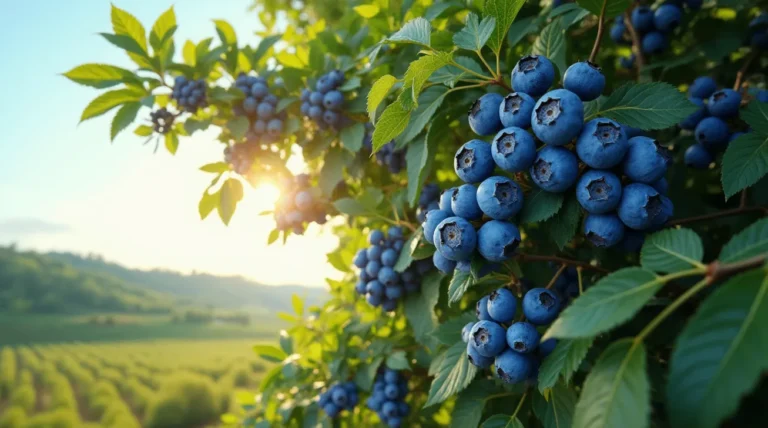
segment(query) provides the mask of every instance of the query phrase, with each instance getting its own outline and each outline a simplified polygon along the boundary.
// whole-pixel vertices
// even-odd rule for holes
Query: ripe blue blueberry
[[[649,55],[660,54],[667,46],[668,41],[665,35],[657,31],[653,31],[648,33],[644,35],[641,42],[641,46],[642,52]]]
[[[332,389],[333,391],[331,397],[333,403],[341,408],[346,407],[348,399],[347,391],[345,389],[338,387]]]
[[[696,111],[681,121],[678,125],[683,129],[690,130],[694,130],[701,121],[709,115],[708,111],[706,106],[703,100],[698,98],[692,97],[688,97],[689,101],[697,106],[698,108]]]
[[[476,307],[476,313],[477,319],[482,321],[484,320],[488,320],[492,321],[493,319],[488,312],[488,308],[489,296],[484,296],[477,302]]]
[[[453,193],[457,188],[450,188],[445,190],[440,194],[439,201],[439,209],[448,213],[453,217],[454,214],[451,208],[451,200]]]
[[[518,322],[513,324],[507,329],[506,338],[508,346],[514,351],[521,353],[532,353],[537,347],[541,337],[535,326],[527,322]]]
[[[576,94],[564,89],[557,89],[547,93],[537,101],[531,119],[533,132],[544,143],[558,146],[567,144],[580,134],[583,125],[584,111],[582,102]]]
[[[519,383],[528,380],[537,369],[537,364],[535,359],[531,355],[515,352],[509,348],[500,355],[496,357],[495,362],[496,370],[498,377],[506,383],[511,384]]]
[[[473,326],[474,326],[474,322],[469,322],[463,327],[461,333],[462,339],[466,344],[469,340],[469,335]]]
[[[246,97],[243,103],[243,108],[247,113],[251,114],[256,113],[259,104],[257,100],[255,98],[248,96],[250,97]]]
[[[476,248],[477,242],[477,235],[473,225],[463,218],[455,216],[444,219],[437,227],[433,235],[434,244],[439,252],[448,259],[456,261],[469,259]]]
[[[440,222],[449,217],[453,216],[453,213],[442,210],[432,210],[426,213],[425,221],[422,223],[423,229],[423,233],[426,241],[430,243],[430,244],[434,244],[433,238],[435,230]]]
[[[477,202],[480,209],[488,216],[497,220],[505,220],[510,218],[517,214],[522,208],[524,199],[522,189],[515,182],[508,178],[499,176],[493,176],[483,181],[477,189]]]
[[[668,32],[679,26],[682,16],[682,10],[677,6],[673,4],[664,4],[657,8],[654,14],[654,25],[658,31]]]
[[[384,286],[379,281],[374,279],[375,280],[369,281],[366,285],[366,291],[371,295],[377,296],[379,297],[383,296],[384,292]]]
[[[474,346],[471,340],[467,342],[467,356],[469,362],[477,367],[485,369],[491,366],[494,362],[494,357],[486,357],[480,354]]]
[[[340,124],[341,118],[340,114],[337,112],[330,110],[326,110],[323,114],[323,120],[327,125],[334,126]]]
[[[383,251],[382,247],[377,244],[378,245],[373,245],[366,250],[366,255],[368,260],[371,261],[380,261],[380,258]]]
[[[729,140],[730,132],[727,123],[718,117],[707,117],[700,122],[695,129],[694,134],[697,142],[706,148],[711,151],[716,151],[725,147]]]
[[[356,254],[354,259],[353,260],[353,264],[357,267],[363,269],[366,265],[368,261],[365,249],[360,249]]]
[[[322,93],[318,92],[312,92],[309,98],[309,101],[311,105],[315,106],[322,107],[324,96]]]
[[[264,101],[270,104],[274,107],[276,107],[279,101],[277,97],[278,96],[276,96],[272,94],[268,94],[264,99]]]
[[[394,370],[387,368],[384,372],[384,382],[387,384],[395,384],[398,382],[399,378],[399,373],[395,370]]]
[[[684,158],[684,162],[687,166],[698,169],[707,169],[714,159],[711,153],[701,144],[693,144],[685,151]]]
[[[768,90],[759,90],[756,95],[755,97],[759,102],[764,103],[768,103]]]
[[[377,277],[378,281],[386,287],[392,286],[396,285],[399,280],[399,276],[397,272],[395,272],[391,267],[385,266],[380,268]]]
[[[619,64],[622,68],[627,69],[631,69],[633,68],[635,63],[636,57],[634,53],[627,57],[621,57],[619,60]]]
[[[395,285],[391,286],[385,287],[385,298],[396,301],[404,295],[405,291],[403,286],[399,285]]]
[[[282,132],[283,127],[283,123],[281,119],[280,119],[275,118],[270,120],[267,124],[267,132],[272,136],[279,136]]]
[[[723,89],[712,94],[709,99],[707,106],[710,114],[717,117],[724,118],[734,117],[738,115],[740,104],[742,98],[740,92],[729,89]]]
[[[563,87],[568,90],[574,93],[583,101],[590,101],[598,98],[603,92],[605,85],[605,77],[602,73],[601,69],[595,64],[588,61],[573,63],[566,71],[563,80]]]
[[[632,11],[631,18],[631,22],[636,31],[644,33],[654,30],[654,16],[653,12],[649,7],[645,6],[638,6]]]
[[[324,412],[331,418],[334,418],[338,416],[341,411],[341,408],[332,403],[327,403],[323,408]]]
[[[257,114],[260,119],[265,120],[270,119],[273,115],[275,110],[273,105],[265,102],[261,102],[257,108]]]
[[[384,311],[390,312],[394,311],[397,307],[398,301],[395,299],[390,299],[386,298],[381,301],[381,306]]]
[[[323,98],[323,106],[327,109],[331,110],[336,111],[340,110],[343,105],[344,101],[344,97],[342,93],[338,91],[334,90],[325,94]]]
[[[476,134],[483,136],[492,135],[499,131],[503,126],[499,117],[499,111],[503,98],[500,94],[494,93],[487,93],[473,103],[468,113],[468,119],[470,127]]]
[[[435,267],[441,272],[445,274],[452,274],[456,266],[456,262],[452,260],[446,258],[437,250],[433,255],[433,263]]]
[[[492,320],[501,323],[509,323],[514,319],[517,307],[517,298],[508,288],[501,288],[494,291],[488,296],[487,310]]]
[[[661,194],[663,195],[667,195],[669,187],[668,180],[667,182],[666,178],[663,177],[658,180],[652,183],[650,183],[651,187],[652,187]]]
[[[455,189],[451,198],[451,207],[454,215],[470,220],[476,220],[481,219],[483,213],[478,205],[477,196],[477,187],[471,184],[465,184]]]
[[[642,183],[652,183],[665,175],[669,160],[669,156],[667,150],[659,145],[657,141],[647,137],[640,136],[629,139],[629,148],[624,159],[623,170],[625,175],[634,181]]]
[[[479,354],[488,357],[494,357],[500,354],[506,346],[506,332],[504,328],[496,322],[483,320],[476,322],[470,333],[470,337],[469,341],[477,350]]]
[[[669,219],[671,219],[674,213],[674,207],[672,201],[667,197],[663,195],[660,195],[661,201],[661,208],[658,214],[653,217],[651,223],[651,227],[653,230],[657,230],[661,228],[666,224]]]
[[[624,236],[625,226],[616,214],[589,214],[584,221],[584,233],[587,239],[596,247],[605,248],[611,247],[621,242]]]
[[[253,131],[257,133],[258,134],[262,134],[266,131],[267,127],[267,123],[260,119],[254,122],[253,127]]]
[[[532,135],[528,132],[518,127],[508,127],[500,131],[495,137],[491,145],[493,159],[498,166],[505,171],[510,172],[521,172],[527,170],[532,164],[536,156],[536,144]]]
[[[621,243],[621,248],[624,252],[631,253],[637,253],[641,250],[644,243],[645,236],[645,232],[638,231],[628,228],[625,231],[624,238]]]
[[[365,270],[367,274],[371,276],[372,277],[377,277],[380,269],[381,269],[381,263],[375,260],[370,260],[366,266]],[[370,258],[370,254],[369,252],[369,256]]]
[[[618,205],[621,199],[622,190],[621,181],[616,175],[609,171],[601,170],[589,170],[582,175],[576,186],[576,196],[578,201],[587,212],[594,214],[603,214],[614,210]]]
[[[390,400],[395,400],[398,398],[399,394],[399,389],[397,385],[391,383],[386,385],[384,395]]]
[[[717,89],[717,84],[714,79],[708,76],[702,76],[695,79],[689,87],[688,92],[689,97],[697,98],[702,99],[709,98]]]
[[[554,83],[555,75],[555,70],[551,61],[546,57],[539,55],[526,55],[520,59],[513,69],[511,78],[513,87],[515,91],[525,93],[533,97],[537,97],[545,93],[550,86]]]
[[[626,40],[624,37],[626,31],[626,27],[623,20],[617,20],[611,28],[610,31],[610,37],[615,43],[620,44],[625,44]]]
[[[389,238],[400,239],[402,239],[404,235],[403,234],[403,230],[401,227],[395,226],[391,226],[388,230],[388,234]]]
[[[319,120],[322,119],[323,114],[324,110],[321,107],[314,105],[310,107],[309,112],[309,117],[315,120]]]
[[[269,91],[267,87],[264,83],[255,83],[251,88],[251,95],[257,99],[261,99],[268,95]]]
[[[534,182],[543,190],[556,193],[563,192],[572,186],[576,181],[578,174],[578,162],[576,156],[570,151],[562,147],[546,146],[538,152],[537,157],[530,169],[530,174]]]
[[[326,74],[320,77],[317,81],[315,87],[318,92],[324,94],[333,89],[334,84],[334,80]]]
[[[586,123],[583,128],[576,142],[576,151],[580,159],[589,166],[593,168],[610,168],[620,163],[624,157],[629,147],[627,138],[621,125],[611,119],[601,118],[596,118]]]
[[[531,124],[531,114],[535,105],[535,99],[526,93],[522,92],[513,92],[505,97],[499,107],[499,115],[502,125],[506,128],[512,127],[523,128],[529,128]]]
[[[625,225],[636,230],[644,230],[650,228],[655,218],[663,214],[664,196],[658,193],[655,189],[648,185],[640,183],[633,183],[624,187],[621,201],[617,210],[618,216]]]
[[[358,281],[355,286],[355,290],[358,294],[362,295],[366,295],[367,291],[366,287],[367,283],[361,279]]]
[[[391,248],[384,250],[381,256],[381,261],[384,266],[391,267],[395,265],[399,256],[398,252]]]
[[[538,349],[540,357],[544,358],[551,354],[555,347],[557,343],[557,339],[551,338],[539,343]]]
[[[368,237],[368,241],[370,245],[378,245],[384,241],[385,237],[384,233],[381,230],[375,229],[369,233]],[[378,257],[374,258],[378,260]]]
[[[470,183],[479,183],[492,175],[495,165],[491,152],[491,145],[481,140],[474,139],[464,144],[456,153],[454,160],[454,168],[456,173],[463,182]],[[442,195],[441,198],[441,209],[445,209],[442,206]]]
[[[550,323],[557,317],[560,307],[559,299],[556,294],[549,290],[544,288],[535,288],[528,291],[524,296],[522,304],[523,312],[528,322],[537,325],[545,325]]]
[[[312,206],[313,199],[311,193],[305,190],[297,193],[294,199],[295,204],[298,209],[304,211],[308,209]]]
[[[508,260],[513,256],[521,241],[520,233],[517,227],[513,224],[508,222],[496,220],[491,220],[483,225],[477,233],[477,247],[479,252],[486,260],[494,262],[502,262]]]

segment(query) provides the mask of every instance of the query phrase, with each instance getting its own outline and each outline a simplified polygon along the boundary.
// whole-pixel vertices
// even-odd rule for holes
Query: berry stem
[[[624,21],[631,38],[632,42],[632,49],[635,54],[636,63],[639,77],[641,71],[645,65],[645,59],[642,52],[640,39],[638,34],[631,22],[630,12],[628,10],[624,15]]]
[[[494,80],[493,78],[474,71],[465,67],[453,60],[452,59],[451,64],[452,65],[467,73],[475,76],[485,81],[490,81]]]
[[[558,270],[556,272],[548,284],[545,288],[550,289],[565,270],[567,268],[567,264],[562,264]]]
[[[768,216],[768,208],[764,207],[740,207],[721,211],[713,213],[696,216],[680,219],[670,221],[667,225],[672,226],[696,222],[731,216],[753,212],[758,212]]]
[[[742,85],[744,77],[752,63],[759,54],[759,51],[753,50],[746,58],[742,66],[737,73],[735,82],[733,88],[734,91],[739,91]]]
[[[709,281],[708,278],[704,278],[680,296],[649,322],[646,326],[634,339],[634,343],[637,344],[641,342],[662,322],[673,312],[680,306],[702,289],[709,285]]]
[[[580,266],[578,267],[577,268],[577,273],[578,281],[579,295],[583,294],[583,285],[582,272],[583,268]]]
[[[591,269],[603,273],[610,273],[610,271],[600,267],[592,265],[588,263],[575,260],[567,259],[555,256],[536,255],[528,254],[519,254],[515,257],[522,261],[552,261],[567,265],[585,268],[586,269]]]
[[[483,56],[480,50],[476,50],[478,51],[475,51],[477,55],[486,68],[494,77],[498,79],[499,76],[495,73],[493,69],[488,63]]]
[[[513,93],[513,89],[507,84],[506,83],[503,78],[499,75],[496,80],[495,79],[492,83],[494,84],[502,87],[506,90]]]
[[[528,391],[526,390],[523,394],[516,408],[511,417],[512,418],[516,418],[517,414],[518,414],[522,407],[522,405],[527,397]]]
[[[603,2],[600,14],[598,18],[598,28],[597,33],[591,53],[589,57],[589,62],[594,63],[597,55],[600,49],[601,42],[603,37],[605,20],[605,16],[608,0],[603,0]]]

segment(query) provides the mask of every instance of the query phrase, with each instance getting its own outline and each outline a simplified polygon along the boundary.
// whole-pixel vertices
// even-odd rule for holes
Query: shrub
[[[0,399],[7,398],[10,394],[16,382],[16,377],[17,365],[15,351],[11,348],[4,348],[0,353]]]
[[[30,413],[35,409],[36,399],[36,392],[34,388],[31,384],[24,384],[16,387],[10,397],[10,401],[13,406],[16,406]]]
[[[24,428],[81,428],[82,425],[76,410],[59,409],[49,412],[42,413],[29,417],[23,427]]]
[[[168,378],[161,386],[154,401],[149,406],[145,420],[145,425],[149,428],[185,428],[210,423],[218,418],[221,404],[217,387],[210,379],[197,374],[185,373]]]
[[[0,428],[19,428],[24,426],[27,416],[24,408],[12,406],[6,409],[0,416]]]

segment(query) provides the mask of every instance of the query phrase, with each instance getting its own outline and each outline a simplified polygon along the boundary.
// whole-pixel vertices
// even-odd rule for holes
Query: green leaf
[[[146,125],[140,125],[134,130],[134,134],[138,136],[146,137],[152,135],[153,131],[153,127]]]
[[[247,117],[243,116],[237,116],[227,122],[226,126],[229,131],[236,140],[243,139],[250,126],[250,123]]]
[[[339,147],[334,147],[326,152],[323,165],[319,177],[319,186],[325,195],[331,195],[334,189],[343,178],[343,172],[345,165],[342,149]]]
[[[279,229],[273,229],[268,236],[267,245],[270,245],[278,240],[280,236],[281,232]]]
[[[449,304],[457,302],[461,299],[468,289],[473,285],[475,281],[470,272],[466,272],[458,270],[455,270],[449,286],[448,294],[449,298]]]
[[[483,18],[481,22],[479,18],[475,13],[470,13],[467,17],[466,24],[464,28],[453,36],[453,42],[457,47],[473,51],[479,51],[483,48],[493,32],[496,22],[495,18],[488,16]]]
[[[273,362],[279,363],[283,361],[288,356],[283,350],[272,345],[255,345],[253,348],[254,352],[262,358],[268,361]]]
[[[472,78],[471,74],[453,65],[447,65],[434,72],[430,78],[430,82],[441,83],[451,88],[452,88],[461,80],[467,78]],[[471,58],[464,56],[459,56],[454,59],[455,62],[468,69],[480,74],[487,74],[482,68],[478,62]]]
[[[649,427],[650,407],[650,387],[646,372],[646,351],[642,342],[635,342],[631,339],[622,339],[611,344],[602,354],[586,379],[574,413],[573,428],[615,427],[630,428],[645,428]]]
[[[641,264],[644,268],[658,272],[671,273],[702,266],[703,252],[703,247],[700,237],[690,229],[668,229],[655,233],[646,239],[641,252]]]
[[[404,108],[401,102],[394,102],[385,109],[376,125],[373,134],[373,153],[402,133],[407,126],[410,119],[411,111]]]
[[[542,29],[532,48],[532,53],[538,55],[544,56],[548,58],[556,65],[558,70],[561,75],[566,71],[566,47],[564,30],[561,24],[561,19],[557,18],[548,25]]]
[[[411,367],[405,352],[406,351],[396,351],[389,355],[386,359],[386,363],[387,367],[393,370],[410,370]]]
[[[122,68],[104,64],[95,64],[91,63],[77,66],[64,74],[64,76],[76,83],[100,89],[111,87],[124,82],[129,82],[136,83],[140,82],[135,74],[128,70]]]
[[[285,97],[280,99],[276,107],[275,112],[279,113],[280,112],[281,112],[299,100],[299,98],[295,97]]]
[[[478,369],[468,361],[466,350],[467,346],[463,341],[458,341],[446,351],[445,356],[439,368],[431,385],[427,402],[424,407],[428,407],[442,402],[466,388],[473,380]]]
[[[629,267],[612,273],[596,283],[564,310],[546,332],[545,337],[568,338],[582,338],[591,337],[611,329],[633,317],[644,305],[663,286],[663,281],[652,272],[641,268]]]
[[[432,332],[432,336],[436,338],[441,343],[447,345],[451,345],[462,339],[461,338],[461,330],[468,322],[476,322],[477,320],[476,314],[472,311],[468,311],[456,317],[450,319],[444,322],[436,329]]]
[[[351,126],[346,127],[341,130],[340,137],[343,146],[348,150],[356,154],[362,147],[365,136],[365,125],[361,123],[356,123]]]
[[[514,21],[519,11],[525,2],[525,0],[487,0],[485,4],[484,11],[485,15],[495,18],[496,24],[492,34],[487,43],[490,48],[498,54],[500,52],[508,30],[510,26]]]
[[[298,295],[294,293],[293,295],[292,293],[292,306],[294,310],[294,313],[300,317],[303,316],[304,312],[304,302],[302,298]]]
[[[179,140],[178,135],[174,132],[170,132],[165,134],[164,141],[165,146],[169,153],[175,155],[178,149],[179,144]]]
[[[111,19],[114,33],[120,35],[125,35],[130,37],[138,43],[146,53],[147,49],[146,32],[141,22],[128,12],[112,5],[111,12]]]
[[[725,263],[731,263],[744,260],[761,254],[768,253],[768,218],[764,218],[754,223],[737,234],[722,248],[719,258],[720,262]]]
[[[401,29],[387,39],[388,42],[401,43],[412,43],[422,45],[428,47],[430,46],[431,27],[430,23],[426,19],[419,17],[405,23]]]
[[[538,388],[543,394],[545,390],[555,386],[561,374],[564,382],[568,384],[571,378],[581,364],[593,342],[594,338],[590,338],[572,339],[565,339],[559,340],[555,348],[550,355],[543,360],[540,368],[538,380]]]
[[[581,209],[579,204],[575,197],[575,194],[571,194],[566,198],[563,206],[554,217],[547,221],[545,228],[549,231],[550,235],[561,251],[573,238],[576,234],[581,218]]]
[[[437,70],[450,63],[453,54],[437,52],[430,55],[425,55],[414,61],[410,64],[403,78],[403,91],[410,91],[413,101],[417,101],[423,87],[431,75]]]
[[[346,80],[338,89],[339,91],[344,92],[349,92],[354,90],[360,87],[363,81],[357,75]]]
[[[150,45],[156,50],[160,50],[167,37],[171,36],[177,27],[175,13],[172,5],[168,10],[163,13],[155,22],[150,33]]]
[[[558,383],[550,390],[546,399],[540,394],[534,394],[532,399],[534,412],[545,428],[570,428],[572,425],[573,416],[577,400],[577,396],[574,390],[567,387],[561,383]]]
[[[207,130],[210,125],[212,124],[212,120],[210,118],[206,119],[198,120],[190,117],[185,120],[183,125],[185,131],[188,135],[192,135],[194,132]]]
[[[141,104],[137,102],[131,102],[123,105],[118,111],[112,121],[110,131],[110,139],[113,141],[119,132],[120,132],[126,128],[134,121],[141,106]]]
[[[525,428],[523,424],[515,417],[507,415],[501,414],[497,414],[492,416],[482,423],[481,428]]]
[[[744,273],[729,280],[706,299],[679,336],[671,358],[669,378],[667,385],[667,401],[674,404],[667,407],[673,426],[711,428],[719,427],[721,422],[736,412],[741,398],[755,387],[768,367],[768,328],[768,271],[764,268]]]
[[[131,88],[123,89],[110,91],[103,93],[90,102],[82,112],[80,122],[97,117],[106,113],[121,104],[132,103],[140,101],[144,95],[142,91]]]
[[[341,213],[349,215],[354,216],[364,215],[368,213],[367,209],[355,200],[350,198],[342,198],[333,202],[333,206]]]
[[[422,233],[422,229],[418,228],[409,238],[404,244],[401,250],[396,263],[393,268],[396,272],[402,273],[410,266],[413,260],[411,255],[418,246],[421,240]]]
[[[375,5],[360,5],[352,8],[361,16],[367,19],[372,18],[378,14],[380,10],[379,6]]]
[[[500,390],[491,380],[485,379],[478,379],[473,382],[463,391],[459,394],[451,414],[451,426],[456,428],[475,427],[479,425],[487,401],[491,395]]]
[[[362,366],[358,368],[355,378],[355,383],[363,390],[370,390],[373,386],[377,372],[384,358],[380,356],[374,358],[371,364],[367,365],[363,364]]]
[[[199,202],[198,209],[201,220],[204,220],[213,210],[218,207],[220,201],[220,197],[219,193],[209,194],[207,189],[203,194]]]
[[[511,47],[515,47],[523,38],[530,34],[536,34],[539,30],[539,26],[536,17],[528,17],[516,21],[509,27],[508,42]]]
[[[406,316],[414,332],[414,336],[419,343],[429,347],[436,341],[429,335],[434,329],[437,324],[437,318],[434,312],[434,308],[439,299],[442,276],[436,272],[432,272],[425,276],[422,280],[421,292],[410,296],[406,300],[404,306]]]
[[[237,37],[234,29],[231,24],[224,20],[219,20],[215,19],[213,21],[222,44],[227,45],[237,45]]]
[[[741,110],[740,117],[751,127],[753,131],[764,136],[768,134],[768,103],[764,103],[756,100],[753,100],[746,108]]]
[[[768,136],[752,132],[740,136],[729,143],[722,160],[722,182],[726,200],[743,189],[751,186],[761,179],[768,171]]]
[[[128,52],[139,56],[149,62],[149,56],[145,49],[141,47],[138,42],[128,35],[119,35],[107,33],[101,33],[99,34],[112,44]]]
[[[615,90],[602,104],[599,109],[584,120],[590,120],[596,117],[606,117],[617,121],[625,125],[645,130],[654,130],[663,129],[673,126],[699,109],[693,104],[677,88],[667,83],[655,82],[635,84],[629,82]]]
[[[236,209],[238,202],[242,199],[243,193],[242,183],[238,180],[233,178],[228,178],[223,184],[220,191],[219,215],[225,225],[228,225]]]
[[[418,97],[418,107],[411,113],[411,119],[402,135],[398,138],[404,141],[409,142],[415,138],[425,127],[437,110],[441,105],[447,94],[448,89],[444,86],[435,86],[427,89]]]
[[[391,75],[387,74],[379,78],[373,85],[367,96],[367,111],[370,119],[373,123],[375,121],[376,113],[378,107],[385,98],[398,79]]]
[[[548,219],[558,213],[562,206],[564,199],[564,193],[552,193],[537,189],[525,197],[525,203],[520,215],[520,223],[537,223]]]
[[[255,65],[269,50],[272,46],[282,38],[283,34],[274,34],[276,35],[271,35],[264,38],[260,41],[258,46],[251,57],[251,63]]]
[[[597,16],[600,16],[604,2],[606,2],[606,8],[605,19],[613,18],[621,14],[630,6],[631,0],[577,0],[577,3]]]

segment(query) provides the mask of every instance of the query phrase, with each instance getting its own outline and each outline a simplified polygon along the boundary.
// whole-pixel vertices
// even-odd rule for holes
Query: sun
[[[273,210],[277,201],[280,196],[280,190],[276,185],[270,182],[264,182],[253,188],[247,187],[244,192],[244,200],[253,201],[252,208],[258,210],[258,211]]]

